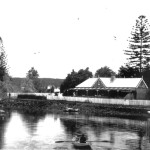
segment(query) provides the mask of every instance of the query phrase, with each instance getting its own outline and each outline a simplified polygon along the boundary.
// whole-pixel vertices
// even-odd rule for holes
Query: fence
[[[64,97],[65,100],[69,101],[73,101],[88,102],[94,103],[107,104],[111,104],[126,105],[131,105],[135,106],[133,105],[137,106],[135,105],[144,106],[150,106],[150,100],[132,100],[116,99],[111,99],[97,98],[93,98],[77,97]]]
[[[135,105],[142,106],[150,106],[150,100],[133,100],[125,99],[127,100],[123,99],[113,99],[103,98],[99,98],[83,97],[76,97],[62,96],[62,94],[57,95],[59,96],[54,96],[54,94],[44,93],[11,93],[11,97],[15,97],[13,98],[17,97],[18,94],[34,94],[40,96],[46,96],[48,100],[65,100],[69,101],[84,102],[98,103],[103,104],[111,104],[126,105],[130,105],[135,106],[133,105],[137,106]]]

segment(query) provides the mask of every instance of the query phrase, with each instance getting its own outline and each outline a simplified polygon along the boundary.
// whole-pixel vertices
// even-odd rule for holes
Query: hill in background
[[[39,78],[40,82],[41,80],[42,86],[46,87],[50,85],[54,85],[57,89],[58,86],[59,88],[61,84],[64,80],[65,79],[60,79],[48,78]],[[25,78],[19,78],[16,77],[12,78],[12,83],[15,90],[15,92],[20,91],[21,91],[21,85]]]

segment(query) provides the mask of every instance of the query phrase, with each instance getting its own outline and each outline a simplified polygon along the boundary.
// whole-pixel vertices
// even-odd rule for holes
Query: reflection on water
[[[0,119],[0,150],[51,150],[73,150],[72,142],[70,142],[76,133],[84,133],[88,136],[88,140],[91,141],[91,148],[94,150],[148,150],[150,146],[150,120],[134,120],[114,118],[104,117],[100,117],[84,116],[72,114],[73,115],[67,114],[62,115],[52,114],[35,114],[15,112],[11,112],[10,116],[4,119]],[[58,143],[54,142],[58,141]]]

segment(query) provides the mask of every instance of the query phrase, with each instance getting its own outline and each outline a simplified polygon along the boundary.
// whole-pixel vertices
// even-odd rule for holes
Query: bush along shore
[[[21,99],[17,98],[19,99],[4,99],[0,101],[0,107],[4,109],[15,110],[22,110],[27,112],[40,113],[56,113],[61,114],[66,112],[63,111],[67,108],[65,107],[73,108],[77,108],[79,109],[78,113],[80,114],[98,116],[102,116],[121,117],[126,117],[137,118],[142,117],[140,118],[150,117],[150,114],[147,113],[148,108],[139,106],[127,106],[121,105],[103,104],[99,104],[87,102],[78,102],[62,100],[58,100],[32,99]]]

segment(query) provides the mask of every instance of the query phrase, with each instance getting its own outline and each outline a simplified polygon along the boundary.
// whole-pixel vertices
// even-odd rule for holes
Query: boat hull
[[[87,150],[91,149],[91,144],[89,143],[84,143],[74,142],[72,143],[75,148],[82,149],[89,149]]]

